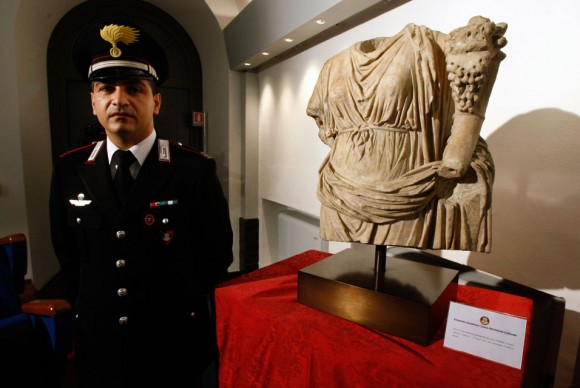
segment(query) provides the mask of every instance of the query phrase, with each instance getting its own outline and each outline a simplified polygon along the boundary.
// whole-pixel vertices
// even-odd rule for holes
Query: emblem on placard
[[[90,204],[93,201],[89,200],[84,200],[85,196],[82,192],[77,195],[77,199],[70,199],[69,202],[73,205],[79,207],[85,206]]]

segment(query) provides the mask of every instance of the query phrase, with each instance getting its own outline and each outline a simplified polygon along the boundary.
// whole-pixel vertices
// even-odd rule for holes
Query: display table
[[[219,388],[295,387],[383,387],[387,386],[424,387],[521,387],[525,378],[525,367],[518,369],[443,347],[444,324],[431,344],[424,346],[371,329],[332,315],[321,312],[297,302],[297,273],[299,269],[330,256],[330,254],[311,250],[229,281],[217,288],[215,293],[218,343],[220,352],[219,369]],[[524,354],[524,366],[529,355],[529,342],[534,305],[532,299],[493,290],[461,284],[458,288],[458,302],[528,318]]]

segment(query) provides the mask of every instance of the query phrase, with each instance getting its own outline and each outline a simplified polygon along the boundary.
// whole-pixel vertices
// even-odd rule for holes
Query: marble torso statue
[[[394,37],[380,37],[357,43],[327,60],[322,69],[307,108],[307,114],[314,118],[319,128],[319,138],[331,148],[320,169],[317,194],[321,204],[321,238],[331,241],[358,242],[368,244],[416,247],[422,249],[445,249],[489,252],[491,248],[491,206],[494,164],[486,143],[479,134],[491,91],[500,62],[505,56],[500,50],[507,42],[503,36],[507,27],[504,23],[495,24],[488,19],[478,16],[471,19],[467,25],[446,34],[421,26],[410,24]]]

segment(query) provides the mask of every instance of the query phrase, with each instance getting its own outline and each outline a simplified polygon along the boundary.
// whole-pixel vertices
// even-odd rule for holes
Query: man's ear
[[[95,109],[94,97],[94,93],[92,91],[90,92],[91,100],[92,112],[94,116],[97,116],[97,113]]]
[[[161,93],[157,93],[153,96],[154,100],[154,114],[157,115],[159,114],[162,102],[162,97]]]

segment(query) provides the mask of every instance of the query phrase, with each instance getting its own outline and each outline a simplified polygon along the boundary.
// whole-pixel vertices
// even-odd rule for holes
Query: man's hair
[[[153,95],[159,93],[159,87],[157,82],[153,80],[148,80],[151,86],[152,91]]]

